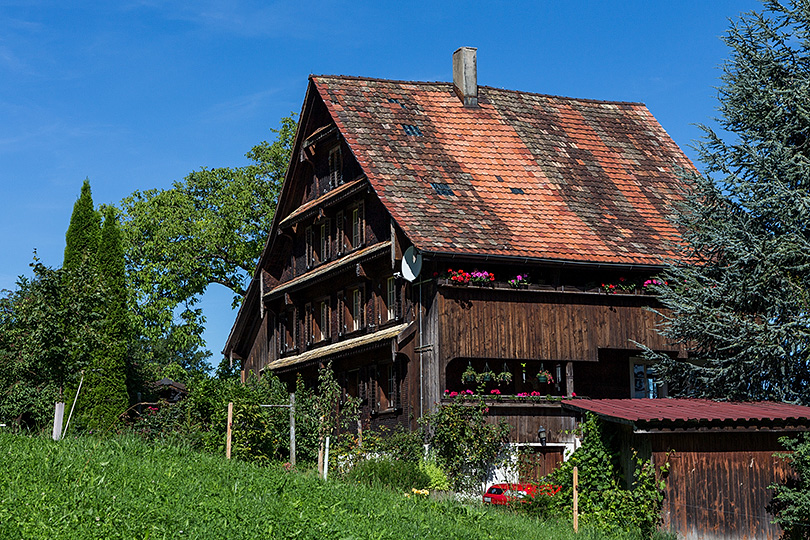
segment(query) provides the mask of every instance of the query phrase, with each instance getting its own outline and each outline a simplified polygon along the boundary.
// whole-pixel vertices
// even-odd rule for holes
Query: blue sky
[[[82,2],[0,1],[0,289],[12,289],[18,275],[28,274],[34,248],[46,265],[61,265],[65,231],[83,179],[90,178],[95,202],[116,204],[133,191],[167,187],[197,168],[246,165],[244,154],[255,144],[271,136],[281,117],[300,110],[309,74],[344,74],[404,80],[450,81],[452,53],[459,46],[478,47],[479,84],[563,96],[643,102],[693,161],[697,160],[689,145],[701,135],[695,123],[713,124],[720,65],[729,54],[720,37],[728,27],[728,19],[761,6],[756,0],[685,0],[677,2],[646,0],[558,2],[549,0],[499,2],[267,1],[234,0]],[[230,293],[213,285],[202,304],[209,323],[206,338],[215,366],[236,312],[230,310]]]

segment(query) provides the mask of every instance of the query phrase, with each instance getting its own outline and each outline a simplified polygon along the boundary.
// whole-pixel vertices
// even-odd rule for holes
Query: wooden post
[[[574,465],[573,472],[573,528],[575,533],[579,532],[578,531],[578,467]]]
[[[226,458],[231,460],[232,436],[232,431],[233,409],[233,402],[229,402],[228,405],[226,439]]]
[[[64,402],[56,402],[55,407],[55,413],[53,429],[52,433],[52,437],[54,441],[59,441],[61,438],[65,404]]]
[[[290,392],[290,464],[295,467],[296,463],[296,444],[295,421],[295,394]]]

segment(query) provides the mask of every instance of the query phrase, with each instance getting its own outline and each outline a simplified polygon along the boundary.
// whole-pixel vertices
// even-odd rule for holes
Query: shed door
[[[548,475],[555,469],[557,465],[563,461],[563,446],[533,446],[523,448],[520,454],[519,463],[519,481],[522,483],[535,482]]]

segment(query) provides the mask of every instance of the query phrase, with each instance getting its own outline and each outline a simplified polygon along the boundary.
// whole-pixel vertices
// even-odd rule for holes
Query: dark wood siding
[[[458,357],[473,358],[503,358],[597,361],[599,348],[632,349],[634,340],[658,350],[674,350],[656,331],[657,315],[645,308],[656,303],[654,297],[642,295],[610,295],[594,293],[566,293],[543,291],[444,286],[439,288],[441,325],[440,334],[443,361]]]
[[[726,433],[719,431],[710,433],[654,434],[639,437],[649,437],[655,466],[662,466],[669,456],[670,468],[663,511],[665,529],[677,531],[679,538],[696,539],[701,538],[778,539],[782,531],[771,523],[772,516],[765,510],[773,492],[766,487],[775,482],[783,482],[791,473],[790,468],[772,454],[782,449],[777,439],[782,434],[761,432],[745,433]]]
[[[268,326],[268,322],[269,316],[266,315],[262,321],[258,331],[255,336],[248,358],[243,364],[243,368],[245,377],[251,372],[258,376],[261,369],[265,366],[269,359]]]

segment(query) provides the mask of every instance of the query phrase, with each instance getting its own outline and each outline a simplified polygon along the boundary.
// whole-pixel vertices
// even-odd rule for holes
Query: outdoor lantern
[[[547,440],[546,431],[545,427],[541,425],[538,429],[537,435],[541,445],[545,446]]]

